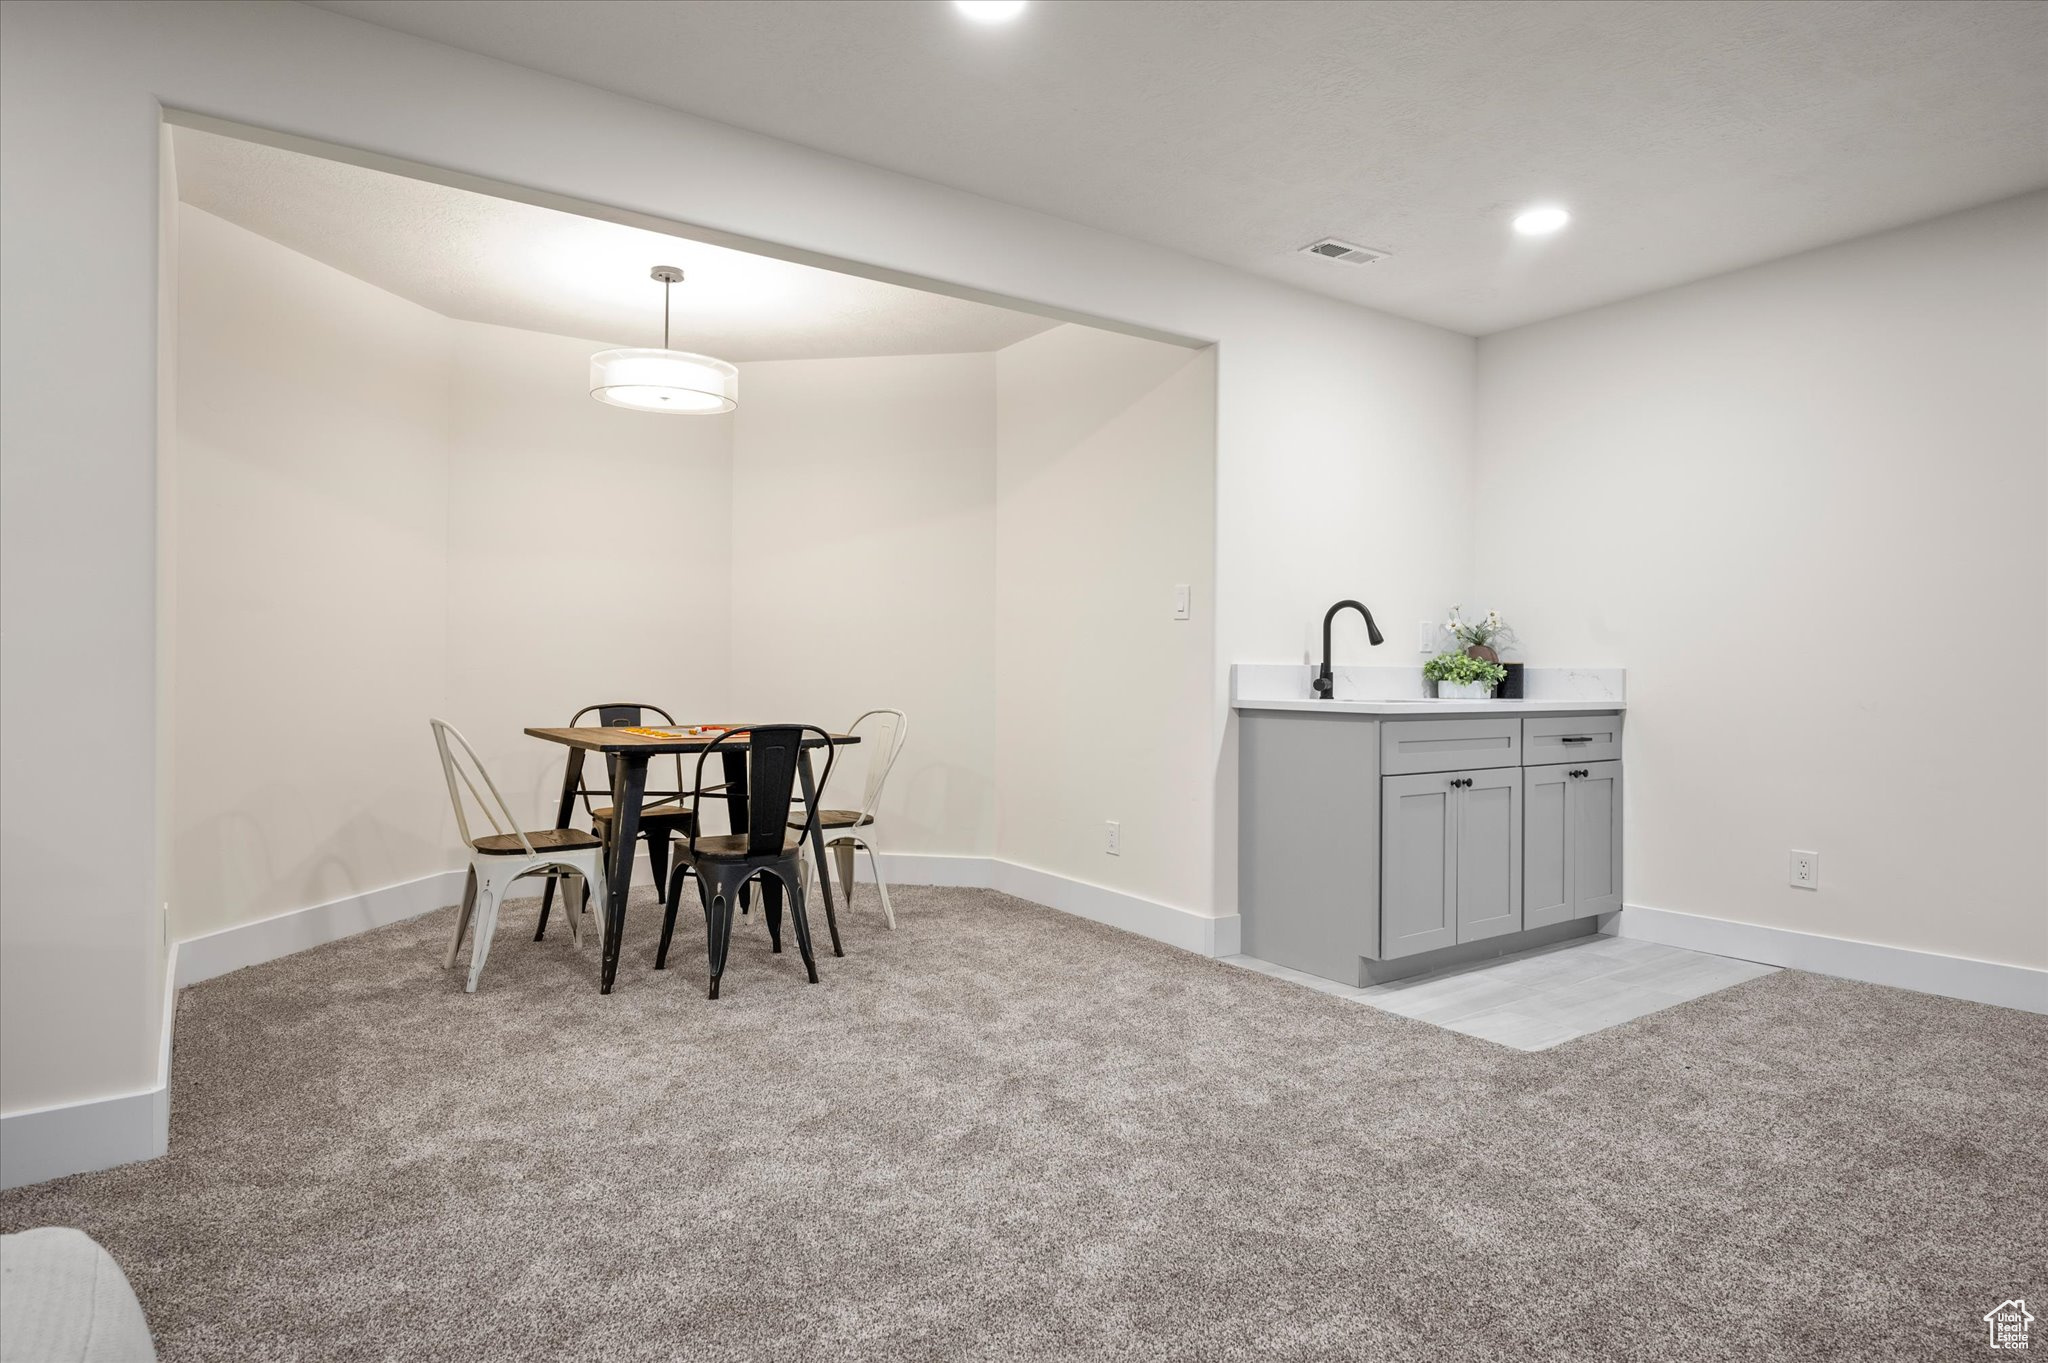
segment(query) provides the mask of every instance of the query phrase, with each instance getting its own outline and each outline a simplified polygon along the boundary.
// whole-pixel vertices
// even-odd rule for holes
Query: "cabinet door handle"
[[[1578,744],[1589,743],[1593,741],[1592,736],[1564,736],[1560,741],[1565,744]]]

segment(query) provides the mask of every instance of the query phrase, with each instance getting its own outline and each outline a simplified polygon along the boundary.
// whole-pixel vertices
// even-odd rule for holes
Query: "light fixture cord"
[[[664,280],[664,331],[663,350],[670,350],[670,298],[672,287],[672,281]]]

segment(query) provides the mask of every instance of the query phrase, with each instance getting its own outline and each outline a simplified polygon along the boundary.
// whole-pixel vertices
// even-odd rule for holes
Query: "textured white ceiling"
[[[673,5],[596,0],[321,0],[322,8],[1206,257],[1308,288],[1479,335],[2048,185],[2048,5],[2034,0],[1420,0],[1035,1],[1017,23],[973,25],[936,0],[709,0]],[[1568,204],[1578,219],[1563,235],[1515,240],[1506,225],[1515,208],[1540,199]],[[1304,258],[1295,249],[1328,233],[1394,253],[1364,268]]]
[[[673,344],[733,361],[971,352],[997,349],[1056,325],[1045,318],[633,228],[180,127],[173,130],[179,193],[183,201],[446,316],[621,344],[652,346],[661,343],[662,289],[647,273],[657,263],[679,266],[687,279],[673,291]]]

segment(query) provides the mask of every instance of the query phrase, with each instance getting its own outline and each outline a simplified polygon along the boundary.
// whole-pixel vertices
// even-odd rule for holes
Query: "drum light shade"
[[[682,414],[718,414],[733,411],[737,407],[738,371],[732,364],[709,356],[663,349],[614,349],[592,355],[590,367],[590,394],[601,402],[636,410]]]
[[[661,264],[650,271],[650,278],[663,285],[663,348],[617,348],[594,354],[590,366],[590,395],[601,402],[634,410],[673,414],[722,414],[737,408],[738,370],[731,364],[713,357],[670,349],[670,291],[685,278],[682,269]]]

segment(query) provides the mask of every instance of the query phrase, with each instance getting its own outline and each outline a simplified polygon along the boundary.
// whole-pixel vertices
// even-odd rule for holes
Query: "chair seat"
[[[677,852],[687,859],[711,861],[742,861],[750,858],[748,838],[745,834],[702,836],[697,841],[693,859],[688,842],[678,839]],[[803,840],[797,833],[785,833],[782,849],[783,856],[795,855],[801,848]]]
[[[657,821],[686,822],[693,817],[693,811],[677,803],[671,802],[645,808],[641,811],[640,820],[643,825]],[[600,823],[613,822],[616,806],[604,805],[595,808],[592,812],[593,821]]]
[[[565,852],[601,847],[601,842],[596,836],[577,830],[546,830],[524,834],[526,839],[537,853]],[[517,834],[499,834],[476,839],[471,845],[481,855],[526,855],[526,850]]]
[[[874,818],[862,814],[858,811],[825,809],[819,811],[819,824],[822,829],[828,830],[860,827],[870,825],[874,822]],[[792,820],[789,825],[792,829],[801,829],[807,826],[804,820]]]

